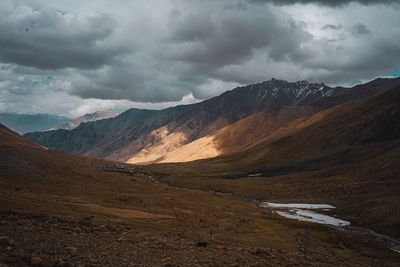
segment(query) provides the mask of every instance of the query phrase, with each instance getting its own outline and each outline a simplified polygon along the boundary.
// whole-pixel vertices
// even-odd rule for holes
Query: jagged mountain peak
[[[229,95],[244,94],[259,104],[264,102],[275,107],[275,106],[290,105],[299,105],[308,104],[326,96],[329,96],[335,93],[335,89],[328,86],[323,83],[312,83],[305,80],[293,82],[291,82],[284,80],[272,78],[271,80],[261,82],[256,84],[252,84],[247,86],[239,87],[228,92]]]
[[[97,120],[97,119],[101,119],[115,117],[117,114],[113,112],[109,111],[94,111],[96,112],[86,114],[75,119],[86,118],[93,118]]]

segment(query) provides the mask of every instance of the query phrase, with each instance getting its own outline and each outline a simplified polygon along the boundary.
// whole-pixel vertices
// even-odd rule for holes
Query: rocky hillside
[[[347,101],[363,98],[389,89],[400,83],[400,79],[378,79],[366,84],[348,88],[339,87],[331,88],[322,83],[310,83],[306,81],[292,82],[273,79],[262,83],[235,88],[211,99],[195,104],[168,108],[160,111],[131,109],[112,119],[86,123],[70,131],[66,130],[61,130],[25,135],[32,141],[49,148],[63,150],[88,155],[132,162],[156,162],[183,161],[182,156],[176,157],[175,153],[182,153],[182,149],[188,152],[181,154],[187,159],[199,159],[219,155],[226,152],[232,152],[232,148],[241,148],[255,141],[267,131],[278,127],[295,119],[309,115],[316,111]],[[219,131],[243,119],[256,114],[263,114],[249,119],[248,123],[237,124],[230,130]],[[245,134],[242,139],[240,135],[236,135],[230,139],[209,137],[214,135],[223,136],[237,132]],[[253,131],[244,130],[240,127],[247,127],[249,121],[252,121]],[[201,153],[199,147],[204,148]],[[198,140],[190,146],[192,142]],[[237,140],[247,140],[242,142]]]
[[[388,147],[392,149],[400,145],[400,85],[390,90],[370,98],[356,102],[345,103],[317,113],[311,116],[295,120],[274,131],[268,133],[256,142],[242,150],[217,158],[213,161],[207,162],[207,165],[224,163],[230,166],[236,166],[240,169],[246,168],[259,169],[261,173],[286,168],[281,164],[287,164],[292,169],[297,167],[306,169],[319,164],[328,164],[334,162],[344,162],[349,159],[366,157],[370,154],[374,156],[387,151]]]

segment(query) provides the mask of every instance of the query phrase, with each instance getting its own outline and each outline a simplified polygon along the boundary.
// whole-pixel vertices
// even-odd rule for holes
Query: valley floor
[[[158,181],[158,178],[132,166],[87,159],[83,164],[77,164],[78,157],[72,157],[68,164],[75,166],[74,170],[65,167],[65,173],[54,174],[55,169],[49,168],[48,172],[53,174],[35,178],[35,167],[31,165],[30,175],[22,174],[17,181],[3,169],[1,194],[0,225],[0,262],[7,266],[22,266],[26,265],[49,266],[244,266],[396,266],[400,259],[399,255],[360,237],[333,228],[288,220],[266,211],[253,203],[232,195],[204,190],[171,185]],[[70,181],[66,180],[64,175],[70,175]]]

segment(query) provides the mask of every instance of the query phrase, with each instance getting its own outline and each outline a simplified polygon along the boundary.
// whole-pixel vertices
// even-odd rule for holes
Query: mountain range
[[[27,114],[5,113],[0,113],[0,123],[17,132],[23,134],[34,132],[39,132],[55,130],[60,129],[66,129],[71,130],[77,127],[82,123],[94,121],[111,118],[117,116],[117,114],[113,112],[107,111],[95,111],[97,112],[86,114],[74,119],[70,119],[64,116],[53,115],[45,114]]]
[[[346,102],[360,100],[386,91],[400,84],[400,78],[386,79],[377,79],[367,83],[348,88],[340,87],[330,87],[322,83],[310,83],[306,81],[290,82],[274,79],[260,83],[236,88],[213,98],[195,104],[178,106],[160,110],[153,110],[131,109],[114,118],[85,123],[72,130],[57,130],[38,133],[25,134],[28,139],[45,147],[87,155],[134,163],[177,162],[182,162],[212,157],[240,150],[282,126],[292,121],[307,117],[315,113]]]

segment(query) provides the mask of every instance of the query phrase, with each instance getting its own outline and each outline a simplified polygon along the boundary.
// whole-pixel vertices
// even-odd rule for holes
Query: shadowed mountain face
[[[311,160],[315,159],[315,164],[337,160],[341,161],[359,149],[365,148],[370,153],[375,144],[391,144],[395,147],[399,145],[400,135],[400,85],[384,93],[362,101],[345,103],[317,113],[311,116],[295,120],[278,129],[265,135],[259,140],[241,151],[211,160],[207,164],[212,162],[216,164],[227,163],[231,166],[236,166],[240,169],[247,168],[261,168],[285,163],[289,164],[302,160],[305,164],[305,159],[310,159],[309,166],[313,165]],[[367,156],[361,154],[358,156]]]
[[[123,161],[136,162],[175,162],[192,160],[211,157],[242,148],[262,137],[265,133],[277,128],[291,121],[343,102],[360,99],[389,89],[400,83],[400,79],[378,79],[366,84],[348,88],[332,88],[320,83],[310,83],[303,81],[292,83],[280,80],[273,79],[262,83],[237,88],[205,101],[193,105],[179,106],[158,111],[131,109],[112,119],[86,123],[70,131],[64,130],[28,134],[25,136],[34,142],[49,148]],[[239,123],[243,118],[248,118],[245,122]]]
[[[341,104],[292,121],[266,134],[243,149],[214,158],[178,164],[158,164],[150,166],[166,177],[165,181],[181,186],[228,192],[249,199],[268,199],[275,202],[288,203],[335,203],[343,208],[335,212],[343,212],[353,224],[370,228],[397,238],[400,238],[400,217],[398,201],[400,194],[400,167],[398,163],[400,159],[400,85],[390,90],[367,99]]]
[[[41,133],[35,133],[24,135],[36,143],[41,144],[46,147],[83,154],[87,153],[103,143],[111,142],[112,143],[118,138],[123,138],[121,136],[129,132],[135,135],[135,133],[141,131],[141,127],[146,128],[145,121],[151,118],[156,111],[132,109],[112,119],[86,123],[73,130],[58,130]]]

